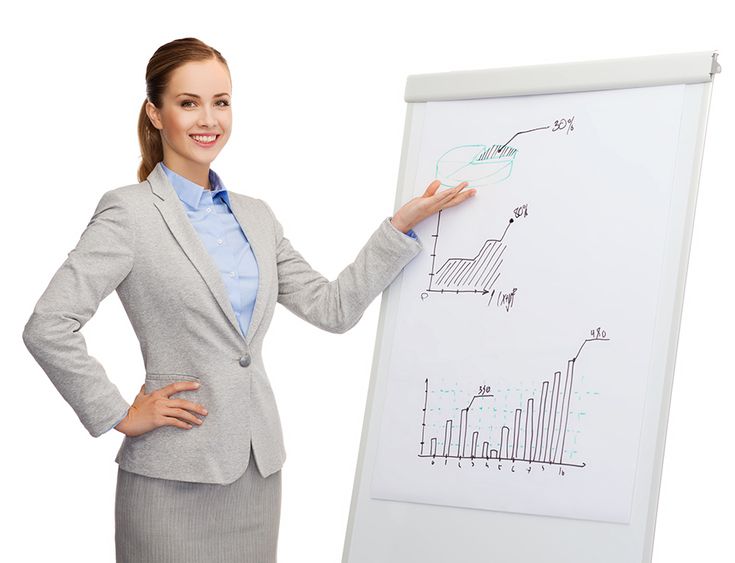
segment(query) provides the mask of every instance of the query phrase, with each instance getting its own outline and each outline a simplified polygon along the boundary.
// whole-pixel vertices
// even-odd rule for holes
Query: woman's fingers
[[[458,195],[442,206],[442,210],[456,205],[475,195],[477,190],[474,189],[469,191],[462,193]]]
[[[433,202],[431,203],[439,204],[450,199],[456,195],[460,191],[456,188],[452,188],[441,191],[433,196]]]
[[[426,189],[423,195],[427,197],[434,195],[434,194],[442,183],[438,180],[434,180],[434,181],[430,183],[428,187]]]
[[[176,426],[180,428],[189,429],[193,428],[193,425],[189,423],[183,421],[178,418],[174,417],[162,416],[163,425]]]
[[[450,197],[458,193],[470,184],[467,182],[463,182],[456,186],[457,187],[447,189],[440,193],[440,197],[443,199],[444,198]]]
[[[469,184],[470,182],[464,181],[454,187],[438,192],[438,188],[442,185],[439,180],[434,180],[428,186],[422,196],[418,196],[413,198],[402,207],[395,215],[401,214],[403,216],[413,219],[414,224],[435,213],[444,208],[453,206],[463,201],[475,193],[476,189],[469,190],[468,192],[461,193]]]
[[[436,208],[434,212],[445,207],[447,203],[457,196],[468,184],[468,182],[463,182],[454,188],[447,189],[433,196],[433,200],[431,203],[432,208]]]
[[[469,185],[469,183],[465,181],[453,188],[449,188],[438,193],[438,195],[435,195],[441,183],[439,180],[434,180],[427,188],[423,195],[426,197],[434,197],[442,199],[447,197],[453,193],[460,191],[465,187]]]
[[[181,420],[185,422],[185,423],[190,422],[196,423],[198,425],[202,425],[203,421],[187,410],[180,408],[171,407],[167,407],[161,411],[161,414],[168,419]]]

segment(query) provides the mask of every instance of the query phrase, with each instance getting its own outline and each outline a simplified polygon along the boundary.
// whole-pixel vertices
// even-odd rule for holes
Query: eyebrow
[[[177,95],[177,97],[182,96],[188,96],[193,97],[198,99],[202,98],[200,96],[192,93],[181,93]],[[217,94],[213,97],[227,96],[231,95],[230,94],[226,92],[221,93]]]

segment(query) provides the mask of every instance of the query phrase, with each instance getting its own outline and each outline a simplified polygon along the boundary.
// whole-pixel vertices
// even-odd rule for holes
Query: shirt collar
[[[162,167],[168,178],[175,190],[180,200],[193,209],[199,209],[200,205],[211,204],[215,198],[220,197],[227,205],[230,208],[229,194],[221,179],[213,169],[209,168],[209,182],[212,189],[208,190],[186,178],[176,173],[167,167],[161,162]]]

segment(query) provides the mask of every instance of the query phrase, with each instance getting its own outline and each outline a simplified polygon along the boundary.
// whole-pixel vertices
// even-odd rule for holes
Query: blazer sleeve
[[[91,219],[75,247],[54,275],[38,301],[24,328],[22,336],[25,345],[91,435],[96,438],[111,428],[114,422],[122,419],[130,407],[114,384],[108,378],[102,365],[93,357],[87,353],[86,342],[80,330],[95,313],[100,302],[120,284],[131,270],[134,262],[135,234],[132,213],[124,204],[119,194],[112,190],[103,194]]]
[[[342,270],[335,280],[330,281],[309,264],[284,235],[283,228],[268,204],[261,200],[271,215],[275,231],[276,256],[278,276],[278,302],[303,319],[324,330],[336,333],[344,333],[357,323],[370,303],[394,280],[401,271],[423,248],[421,241],[398,230],[390,221],[392,217],[385,218],[358,253],[354,261]]]

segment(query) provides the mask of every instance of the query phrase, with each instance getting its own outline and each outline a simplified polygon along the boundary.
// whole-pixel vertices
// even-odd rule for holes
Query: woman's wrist
[[[401,224],[400,220],[396,220],[395,216],[390,219],[391,224],[397,229],[405,234],[407,234],[411,227],[407,225]]]

